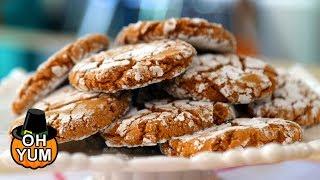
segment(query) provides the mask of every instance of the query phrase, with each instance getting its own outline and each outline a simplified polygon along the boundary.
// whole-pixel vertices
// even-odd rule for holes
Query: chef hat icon
[[[49,126],[47,126],[46,122],[45,113],[44,111],[37,109],[29,109],[27,112],[25,119],[24,124],[13,129],[12,133],[13,137],[17,138],[18,139],[22,139],[23,135],[28,134],[37,135],[35,134],[41,135],[45,134],[47,139],[48,140],[52,139],[56,136],[57,132],[53,127]]]

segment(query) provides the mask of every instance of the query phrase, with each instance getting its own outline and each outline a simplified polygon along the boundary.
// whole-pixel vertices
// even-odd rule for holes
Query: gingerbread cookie
[[[294,122],[281,119],[257,118],[249,119],[251,118],[238,118],[240,119],[235,119],[230,123],[223,124],[219,126],[215,126],[195,133],[193,135],[189,135],[173,138],[161,146],[161,149],[164,154],[171,156],[178,156],[189,157],[195,155],[196,153],[208,151],[224,151],[235,148],[254,147],[260,147],[265,144],[273,142],[287,144],[302,140],[302,130],[300,126]]]
[[[278,87],[271,97],[266,99],[255,102],[249,105],[251,112],[254,116],[266,117],[275,118],[281,118],[294,121],[303,126],[309,126],[317,124],[320,122],[320,96],[312,88],[307,85],[304,81],[297,78],[292,74],[283,71],[279,73],[279,83]]]
[[[88,93],[79,91],[70,86],[66,86],[54,92],[34,105],[33,107],[45,111],[47,123],[57,130],[57,139],[59,143],[75,140],[80,140],[94,134],[109,125],[115,120],[123,115],[128,110],[130,101],[130,94],[125,94],[117,95],[101,93]],[[22,116],[13,122],[13,128],[24,123],[24,116]]]
[[[66,46],[50,57],[42,64],[38,68],[34,74],[29,78],[27,80],[19,90],[18,95],[14,101],[12,105],[12,111],[17,114],[23,113],[26,109],[30,108],[33,104],[51,92],[61,84],[67,77],[68,73],[75,64],[76,63],[91,54],[107,48],[109,43],[107,36],[96,34],[92,34],[79,39],[72,43]]]
[[[144,146],[152,146],[164,142],[172,137],[174,137],[192,133],[208,127],[223,123],[228,120],[233,119],[235,116],[233,108],[229,105],[224,103],[216,103],[196,101],[182,100],[173,101],[171,102],[167,100],[163,100],[146,104],[146,108],[135,113],[134,115],[128,116],[116,122],[111,125],[101,133],[106,140],[106,144],[110,147],[121,147],[125,146],[129,147]]]
[[[120,45],[127,44],[133,44],[141,42],[150,42],[155,40],[164,39],[180,39],[185,41],[193,45],[197,49],[202,50],[206,50],[217,52],[236,52],[236,41],[234,36],[230,32],[223,28],[221,24],[211,23],[204,19],[196,18],[184,18],[176,19],[172,18],[167,20],[161,21],[140,21],[123,28],[116,38],[116,43]]]
[[[128,45],[102,52],[87,59],[77,64],[72,70],[69,76],[70,83],[79,90],[112,93],[122,90],[129,89],[134,89],[146,86],[150,84],[159,82],[163,80],[170,79],[179,75],[190,65],[193,57],[196,53],[195,49],[189,44],[179,40],[162,40],[149,43],[145,43],[134,45]]]
[[[271,95],[275,88],[277,80],[276,79],[277,75],[274,69],[269,65],[257,59],[249,57],[243,57],[233,54],[218,55],[212,54],[206,54],[195,57],[191,66],[184,74],[166,83],[164,87],[170,95],[180,98],[192,98],[195,100],[206,100],[224,102],[229,102],[235,104],[247,104],[256,100],[264,98]]]

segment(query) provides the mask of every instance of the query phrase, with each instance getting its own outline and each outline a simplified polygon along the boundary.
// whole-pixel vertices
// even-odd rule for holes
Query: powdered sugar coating
[[[146,44],[129,45],[120,47],[103,52],[100,53],[79,63],[74,67],[69,76],[70,83],[78,89],[86,91],[115,92],[126,89],[133,89],[146,86],[150,84],[159,82],[166,79],[170,79],[177,76],[184,71],[190,65],[192,58],[196,53],[195,49],[190,45],[182,41],[161,40]]]
[[[155,40],[164,39],[180,39],[192,44],[195,48],[203,50],[208,50],[222,52],[234,52],[236,48],[236,41],[233,35],[229,32],[223,28],[221,24],[211,23],[204,19],[198,18],[187,18],[185,17],[177,19],[173,18],[167,20],[161,21],[140,21],[137,23],[131,24],[123,29],[118,35],[116,39],[116,43],[120,45],[127,44],[134,44],[142,42],[150,42]]]
[[[224,103],[217,103],[183,100],[172,101],[166,100],[151,102],[146,104],[146,109],[140,110],[136,114],[124,118],[116,122],[104,131],[102,135],[106,140],[106,145],[113,147],[126,146],[130,147],[139,146],[152,146],[165,141],[169,138],[186,134],[190,134],[207,127],[222,123],[235,117],[235,114],[232,106]],[[144,139],[148,139],[148,141],[140,141]]]
[[[72,104],[78,101],[98,97],[100,93],[89,93],[75,90],[75,89],[70,86],[66,86],[66,87],[60,89],[54,92],[47,97],[36,103],[33,107],[34,108],[40,109],[46,111],[62,107],[68,104]]]
[[[279,83],[278,87],[275,91],[270,98],[267,98],[250,104],[250,108],[252,112],[255,116],[268,117],[272,117],[281,118],[294,121],[303,126],[309,126],[317,124],[320,122],[320,96],[310,87],[304,82],[304,79],[299,79],[297,74],[291,74],[285,71],[278,71],[279,77]]]
[[[52,72],[58,77],[63,77],[66,73],[67,72],[69,71],[67,67],[62,65],[63,66],[53,66],[51,69]]]
[[[244,128],[248,126],[257,128],[261,129],[265,127],[269,126],[269,124],[282,125],[295,124],[285,120],[277,118],[251,118],[253,119],[247,118],[240,118],[232,120],[230,123],[223,124],[219,126],[212,127],[195,133],[191,135],[187,135],[179,137],[175,137],[171,139],[178,139],[185,142],[195,138],[201,141],[210,139],[222,134],[231,129],[240,129]],[[296,124],[298,128],[299,126],[300,125]]]
[[[73,140],[79,140],[94,134],[109,125],[115,120],[122,116],[129,108],[130,96],[129,94],[116,95],[112,95],[101,93],[88,93],[79,91],[70,86],[66,86],[51,94],[34,105],[33,107],[45,111],[47,123],[57,130],[57,139],[59,143],[66,142]],[[14,121],[14,126],[23,124],[23,117],[22,117]]]
[[[192,65],[184,74],[176,78],[164,86],[167,92],[179,98],[192,98],[196,100],[206,100],[228,102],[234,103],[247,104],[258,99],[261,99],[271,95],[275,88],[276,82],[276,72],[268,65],[260,60],[249,57],[240,57],[234,54],[219,55],[211,54],[206,54],[195,57]]]
[[[251,147],[249,146],[260,147],[266,143],[275,142],[286,144],[293,143],[297,141],[301,141],[302,135],[302,130],[300,126],[294,122],[281,119],[259,118],[239,118],[231,121],[231,122],[205,129],[206,130],[199,131],[191,135],[187,135],[173,138],[163,145],[162,149],[166,155],[188,156],[192,156],[199,152],[208,151],[225,151],[229,149],[236,148]]]
[[[163,30],[164,34],[169,34],[171,31],[175,30],[177,22],[176,19],[172,18],[164,22]]]

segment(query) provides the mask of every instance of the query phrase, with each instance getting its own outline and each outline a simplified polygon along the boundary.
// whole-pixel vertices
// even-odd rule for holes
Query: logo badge
[[[36,169],[39,168],[43,168],[50,164],[54,162],[57,156],[58,150],[58,144],[55,138],[57,133],[55,129],[50,126],[47,126],[44,111],[37,109],[29,109],[26,115],[25,119],[24,124],[13,129],[12,134],[13,138],[11,144],[11,155],[14,161],[18,164],[26,168]]]

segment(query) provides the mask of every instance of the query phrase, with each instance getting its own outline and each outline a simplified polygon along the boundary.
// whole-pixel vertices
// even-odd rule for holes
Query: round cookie
[[[228,120],[235,118],[233,107],[227,104],[218,102],[218,103],[184,100],[171,101],[165,100],[148,103],[146,104],[146,108],[130,115],[117,121],[104,130],[101,134],[106,140],[107,147],[121,147],[152,146],[158,143],[162,143],[171,138],[174,137],[192,133],[208,127],[223,123]]]
[[[19,114],[23,113],[26,109],[30,108],[33,104],[51,92],[61,84],[68,77],[68,73],[75,64],[79,61],[93,53],[100,51],[107,48],[109,43],[108,39],[106,36],[98,34],[92,34],[79,39],[72,43],[66,46],[48,58],[48,60],[41,64],[33,75],[32,74],[18,91],[18,94],[14,101],[12,105],[12,110],[15,114]]]
[[[128,110],[131,97],[129,93],[125,94],[117,95],[101,93],[88,93],[79,91],[70,86],[65,86],[38,102],[32,107],[45,111],[47,123],[57,130],[57,139],[59,143],[83,139],[96,133],[100,130],[111,124],[115,120],[119,118]],[[24,116],[21,116],[13,122],[12,129],[17,126],[22,125],[24,120]]]
[[[164,39],[180,39],[189,43],[199,50],[218,52],[236,52],[236,41],[234,36],[230,32],[223,28],[221,24],[211,23],[204,19],[196,18],[184,18],[176,19],[172,18],[167,20],[161,21],[140,21],[123,28],[119,33],[115,41],[119,45],[140,43],[141,42],[150,42],[155,40]]]
[[[225,151],[236,148],[253,147],[260,147],[265,144],[273,142],[287,144],[302,140],[302,130],[300,126],[294,122],[281,119],[257,118],[249,119],[251,118],[238,118],[240,119],[235,119],[230,123],[223,124],[219,126],[215,126],[195,133],[193,135],[189,135],[173,138],[161,146],[161,149],[164,154],[171,156],[177,156],[190,157],[200,152],[211,151],[219,151],[217,152]]]
[[[310,87],[301,79],[296,78],[295,75],[286,72],[282,72],[278,71],[279,77],[278,79],[279,83],[278,87],[272,95],[271,97],[255,102],[249,105],[249,109],[254,116],[276,118],[281,118],[294,121],[302,126],[311,126],[320,123],[320,96]]]
[[[271,95],[275,88],[277,81],[277,75],[275,70],[269,65],[260,60],[249,57],[243,57],[233,54],[218,55],[214,54],[206,54],[195,57],[191,66],[184,74],[166,83],[164,87],[169,94],[179,98],[191,98],[195,100],[206,100],[222,102],[229,102],[235,104],[247,104],[256,100],[264,98]]]
[[[113,93],[121,90],[134,89],[146,86],[150,84],[159,82],[163,80],[170,79],[179,75],[190,65],[193,57],[196,53],[195,49],[188,43],[178,40],[162,40],[152,42],[133,45],[128,45],[108,50],[100,53],[82,61],[73,68],[69,75],[69,80],[71,84],[79,90],[88,91]]]

